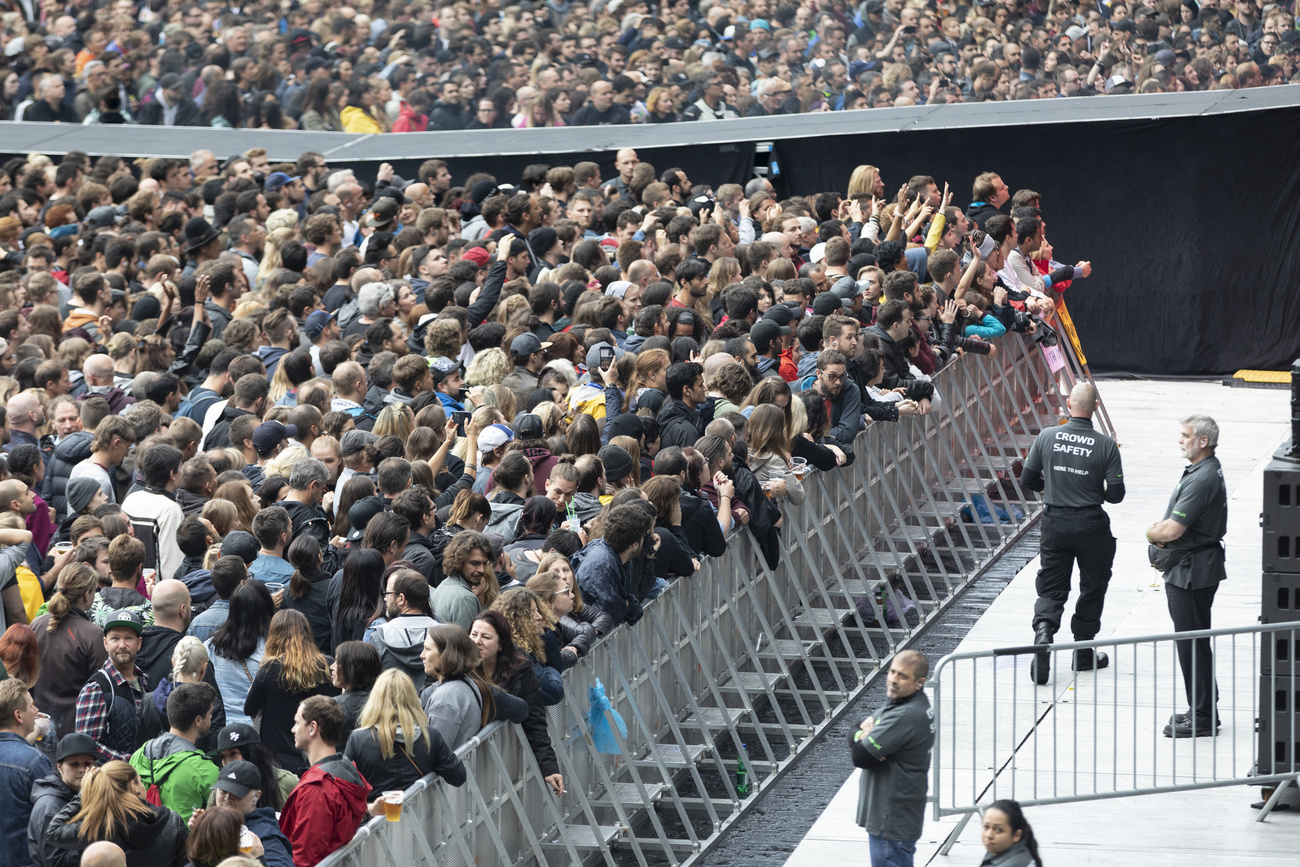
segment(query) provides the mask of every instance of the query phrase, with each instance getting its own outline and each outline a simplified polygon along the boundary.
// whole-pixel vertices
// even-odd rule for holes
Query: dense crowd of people
[[[1262,4],[1257,0],[1148,0],[1089,4],[1072,0],[976,0],[972,5],[900,0],[777,3],[772,0],[692,0],[486,3],[311,0],[279,5],[117,0],[95,4],[25,0],[3,15],[3,55],[0,59],[0,120],[290,129],[371,133],[688,121],[912,105],[1124,93],[1159,93],[1291,83],[1296,73],[1296,32],[1291,4]]]
[[[940,399],[931,377],[963,352],[994,356],[1008,331],[1051,344],[1055,297],[1092,268],[1054,261],[1040,194],[980,173],[964,209],[934,177],[885,178],[876,166],[858,166],[843,189],[778,199],[766,179],[714,187],[621,150],[608,183],[595,163],[527,167],[517,184],[479,173],[459,180],[432,159],[409,181],[384,168],[373,186],[314,152],[280,165],[256,150],[220,162],[207,150],[183,160],[29,156],[0,166],[0,442],[0,603],[6,629],[0,639],[0,831],[14,864],[65,864],[112,843],[134,864],[210,864],[248,850],[274,865],[309,867],[340,846],[391,796],[431,773],[459,786],[467,773],[454,752],[494,719],[519,725],[555,795],[566,790],[545,710],[564,699],[563,671],[675,581],[688,580],[738,534],[750,533],[775,565],[786,513],[804,502],[807,475],[848,466],[864,426],[929,415]]]

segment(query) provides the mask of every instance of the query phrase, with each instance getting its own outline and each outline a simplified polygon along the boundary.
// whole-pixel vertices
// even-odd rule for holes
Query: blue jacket
[[[608,613],[615,624],[622,622],[633,624],[640,620],[643,614],[642,606],[633,586],[630,570],[615,551],[602,539],[595,539],[574,556],[576,576],[582,591],[584,602]]]
[[[32,808],[31,794],[35,781],[53,774],[53,766],[48,758],[19,735],[9,731],[0,731],[0,803],[5,806],[0,812],[0,851],[0,863],[8,867],[27,867],[33,863],[27,841],[27,828]]]
[[[292,847],[288,839],[281,830],[273,810],[268,807],[260,807],[245,815],[244,825],[261,840],[265,851],[262,859],[268,867],[293,867]]]

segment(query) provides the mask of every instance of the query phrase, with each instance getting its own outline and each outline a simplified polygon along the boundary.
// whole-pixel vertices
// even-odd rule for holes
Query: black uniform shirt
[[[1194,547],[1218,543],[1225,537],[1227,526],[1227,504],[1226,487],[1220,463],[1213,455],[1186,467],[1170,498],[1164,520],[1172,519],[1187,529],[1176,543],[1176,547]],[[1221,547],[1194,552],[1173,568],[1164,573],[1166,582],[1185,589],[1201,589],[1214,586],[1227,576]]]
[[[1103,501],[1118,502],[1116,497],[1106,498],[1107,487],[1122,489],[1123,479],[1121,459],[1115,441],[1094,429],[1089,419],[1073,417],[1067,424],[1042,431],[1036,438],[1025,461],[1022,482],[1032,490],[1041,489],[1037,483],[1040,479],[1045,501],[1049,506],[1066,507],[1100,506]]]

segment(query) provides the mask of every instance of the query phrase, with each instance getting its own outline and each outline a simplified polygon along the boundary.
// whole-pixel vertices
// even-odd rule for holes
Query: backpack
[[[146,730],[143,722],[145,703],[142,697],[139,707],[135,706],[135,697],[128,684],[115,687],[105,670],[101,669],[95,673],[93,679],[100,687],[108,708],[105,720],[106,728],[102,743],[120,752],[133,752],[146,742],[140,735]],[[119,700],[131,703],[134,712],[129,721],[117,706]]]

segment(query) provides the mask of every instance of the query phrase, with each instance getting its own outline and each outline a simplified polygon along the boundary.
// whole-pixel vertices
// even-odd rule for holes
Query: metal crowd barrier
[[[1006,798],[1031,806],[1250,784],[1277,785],[1256,819],[1263,822],[1287,786],[1300,778],[1300,733],[1294,705],[1300,694],[1295,648],[1300,624],[1282,623],[1051,645],[1049,684],[1036,688],[1028,678],[1029,662],[1037,649],[1033,645],[951,654],[935,665],[929,682],[936,726],[931,794],[934,816],[963,815],[940,851],[946,855],[973,813],[994,800]],[[1179,642],[1208,641],[1214,664],[1220,727],[1199,738],[1167,738],[1162,734],[1172,715],[1183,713],[1188,704],[1176,651]],[[1077,674],[1071,668],[1073,650],[1090,648],[1111,654],[1110,668]],[[1274,721],[1267,743],[1255,723],[1267,717]],[[1198,662],[1193,654],[1193,683]]]
[[[401,822],[370,821],[345,848],[322,863],[330,867],[375,867],[382,864],[424,865],[617,863],[691,863],[824,732],[906,644],[1037,517],[1039,507],[1018,488],[1019,462],[1036,432],[1057,423],[1064,401],[1038,347],[1011,336],[994,359],[967,355],[935,377],[938,399],[930,416],[869,425],[856,441],[852,466],[805,477],[806,501],[800,509],[785,504],[781,562],[770,570],[747,531],[734,533],[725,556],[708,561],[694,577],[673,581],[635,626],[617,628],[564,675],[567,698],[549,711],[549,727],[567,792],[558,798],[550,792],[523,737],[515,726],[491,726],[459,751],[470,773],[460,789],[427,778],[409,790]],[[614,730],[617,752],[604,754],[594,748],[589,692],[599,681],[626,726],[626,736]],[[980,496],[989,512],[1006,520],[983,524],[974,501]]]

